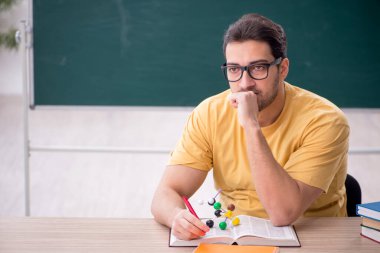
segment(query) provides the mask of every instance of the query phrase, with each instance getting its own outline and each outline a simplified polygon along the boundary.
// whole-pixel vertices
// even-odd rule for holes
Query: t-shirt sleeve
[[[184,128],[182,135],[170,157],[168,165],[182,165],[201,170],[208,171],[212,168],[213,164],[212,163],[212,153],[210,137],[209,131],[207,127],[208,121],[207,110],[204,103],[194,109],[194,110],[189,116]]]
[[[332,117],[328,115],[314,123],[311,123],[307,128],[304,133],[301,146],[291,155],[284,168],[289,174],[293,178],[304,183],[321,189],[326,193],[338,170],[347,162],[347,158],[349,135],[349,127],[347,121],[344,116],[339,114]]]

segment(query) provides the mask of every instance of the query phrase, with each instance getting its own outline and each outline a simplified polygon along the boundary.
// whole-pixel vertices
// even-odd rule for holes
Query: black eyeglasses
[[[270,63],[253,63],[249,65],[245,66],[233,65],[229,65],[225,62],[221,67],[222,70],[226,79],[230,82],[236,82],[240,80],[242,78],[244,71],[247,71],[249,76],[253,79],[258,80],[262,80],[268,77],[268,71],[269,67],[273,65],[277,65],[281,63],[282,57],[279,57],[272,62]]]

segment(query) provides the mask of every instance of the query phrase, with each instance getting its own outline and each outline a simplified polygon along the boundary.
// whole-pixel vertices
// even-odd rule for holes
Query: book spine
[[[368,228],[374,230],[378,232],[380,232],[380,230],[376,228],[369,226],[361,224],[362,227]]]
[[[364,215],[360,213],[357,213],[358,215],[359,216],[367,218],[372,220],[379,221],[380,221],[380,220],[375,218]]]
[[[366,238],[371,240],[380,244],[380,241],[378,241],[374,239],[364,235],[361,233],[360,234],[360,235]]]

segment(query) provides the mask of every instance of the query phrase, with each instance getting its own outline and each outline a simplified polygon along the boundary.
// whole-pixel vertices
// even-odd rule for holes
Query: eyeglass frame
[[[229,82],[235,82],[240,81],[244,73],[246,70],[249,76],[249,77],[255,80],[262,80],[267,78],[269,74],[269,70],[270,66],[274,65],[278,65],[281,63],[282,59],[282,57],[278,57],[278,58],[273,61],[274,62],[266,63],[253,63],[246,66],[233,65],[234,67],[242,69],[241,70],[241,75],[238,79],[234,81],[230,81],[227,76],[226,70],[228,66],[227,63],[225,63],[221,65],[221,69],[224,75],[225,79]],[[266,66],[266,68],[267,72],[265,77],[261,78],[254,78],[251,74],[249,70],[248,72],[249,67],[253,66],[256,65],[261,65]]]

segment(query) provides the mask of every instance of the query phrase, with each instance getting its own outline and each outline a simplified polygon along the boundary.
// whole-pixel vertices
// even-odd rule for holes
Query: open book
[[[230,244],[236,243],[239,245],[251,245],[274,246],[293,246],[297,247],[301,246],[293,226],[274,227],[269,220],[245,215],[239,215],[240,225],[236,226],[232,226],[229,224],[226,230],[219,229],[218,225],[220,221],[224,221],[224,219],[216,219],[214,227],[201,238],[192,240],[181,240],[176,238],[170,231],[169,246],[198,246],[199,243],[207,243]]]

